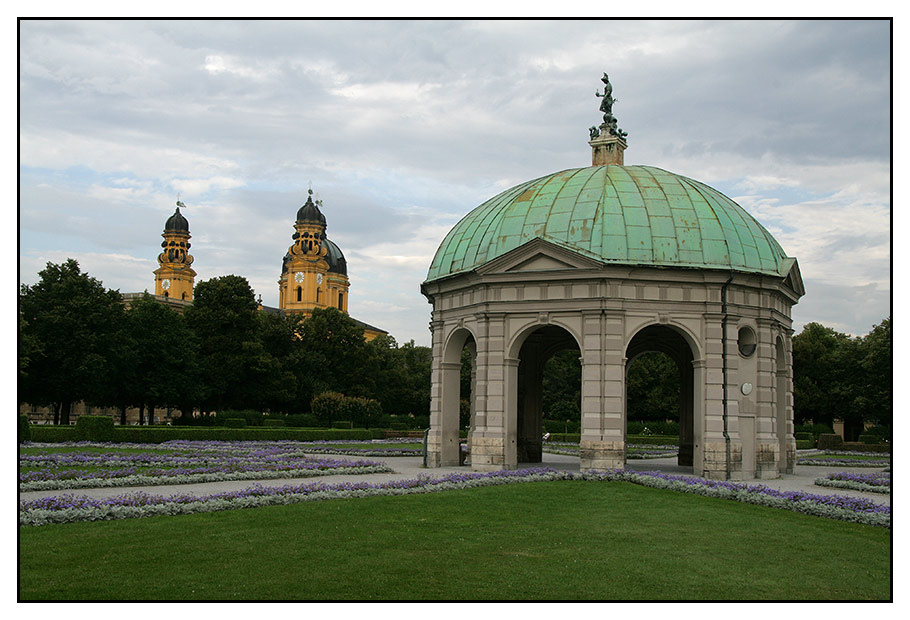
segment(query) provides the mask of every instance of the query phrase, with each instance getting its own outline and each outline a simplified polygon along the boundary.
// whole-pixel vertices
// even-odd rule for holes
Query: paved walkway
[[[118,487],[25,492],[19,494],[19,500],[28,500],[68,493],[100,498],[138,491],[159,495],[184,494],[209,494],[244,489],[255,484],[266,486],[282,486],[288,484],[304,484],[322,481],[328,483],[349,482],[382,482],[394,480],[413,479],[421,475],[435,478],[449,474],[471,472],[470,467],[452,467],[428,469],[422,467],[423,457],[364,457],[370,460],[384,462],[394,469],[393,473],[357,475],[337,475],[301,478],[248,481],[237,481],[143,487]],[[747,482],[785,491],[800,491],[823,495],[847,495],[867,498],[873,501],[890,505],[891,495],[825,487],[814,485],[814,480],[831,472],[842,471],[865,473],[881,471],[885,468],[862,468],[807,466],[797,466],[795,474],[782,476],[774,480],[756,480]],[[676,464],[676,457],[656,459],[634,460],[627,461],[627,469],[639,471],[657,471],[692,475],[692,467],[681,467]],[[579,457],[544,453],[542,466],[568,471],[580,471]]]

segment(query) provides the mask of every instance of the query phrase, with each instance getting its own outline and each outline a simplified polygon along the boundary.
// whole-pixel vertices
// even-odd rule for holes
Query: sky
[[[591,165],[588,128],[600,123],[600,76],[609,73],[619,126],[630,134],[624,163],[656,166],[709,184],[738,202],[773,234],[789,256],[798,258],[807,293],[793,309],[794,330],[814,321],[853,335],[864,335],[891,313],[891,24],[887,21],[704,20],[634,21],[559,20],[201,21],[24,20],[19,22],[18,229],[20,284],[33,284],[46,263],[75,258],[85,272],[123,293],[153,290],[162,230],[179,197],[190,225],[197,282],[232,273],[246,277],[265,305],[277,306],[281,261],[292,241],[294,218],[310,187],[323,203],[328,235],[345,253],[351,283],[348,312],[355,318],[388,331],[400,343],[430,344],[430,306],[419,290],[435,252],[448,230],[477,205],[516,184],[560,170]]]

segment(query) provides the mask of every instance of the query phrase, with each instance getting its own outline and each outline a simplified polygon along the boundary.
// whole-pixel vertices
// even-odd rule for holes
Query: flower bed
[[[678,455],[679,447],[672,445],[627,444],[626,460],[633,460],[652,459],[674,457]],[[580,452],[580,447],[578,443],[550,442],[543,445],[543,451],[548,453],[572,456],[579,456]]]
[[[114,449],[110,444],[74,443],[63,447],[81,447],[106,448],[106,452],[75,451],[19,455],[20,468],[41,467],[33,471],[22,471],[19,475],[19,491],[25,491],[170,484],[305,477],[338,474],[366,474],[392,471],[386,464],[364,460],[349,460],[312,457],[299,442],[208,442],[174,441],[161,444],[119,444]],[[48,448],[41,444],[29,444],[30,448]],[[125,453],[116,451],[125,448],[135,452]]]
[[[68,494],[29,501],[19,501],[19,525],[30,526],[81,521],[107,520],[196,513],[328,499],[432,492],[511,483],[560,480],[625,481],[642,485],[790,510],[807,514],[883,527],[891,527],[891,507],[864,499],[834,495],[827,496],[798,492],[782,492],[763,486],[666,474],[658,472],[635,472],[620,470],[580,473],[562,472],[549,468],[529,468],[524,470],[457,474],[434,478],[420,476],[416,479],[383,483],[344,483],[336,484],[314,483],[273,487],[252,486],[241,491],[204,495],[183,494],[163,496],[137,492],[104,499],[98,499]]]
[[[82,521],[108,520],[217,511],[272,505],[290,504],[315,500],[432,492],[511,483],[562,479],[573,476],[547,468],[533,468],[523,470],[465,474],[452,474],[438,478],[419,477],[415,479],[382,483],[341,483],[335,484],[315,483],[269,487],[255,485],[243,490],[207,495],[180,494],[167,496],[136,492],[98,500],[84,496],[65,495],[19,502],[19,525],[31,526]]]
[[[837,458],[842,457],[857,456],[868,457],[869,453],[865,452],[838,450],[816,450],[798,455],[797,465],[822,466],[855,467],[886,467],[890,465],[890,457],[876,459],[862,458],[858,459],[846,458]]]
[[[840,488],[877,493],[890,494],[891,490],[891,476],[889,472],[865,473],[841,472],[829,473],[826,477],[816,479],[814,484],[820,486]]]
[[[818,495],[797,491],[786,492],[759,485],[726,481],[709,480],[692,476],[675,475],[658,472],[638,472],[616,470],[601,472],[588,472],[579,475],[585,479],[608,480],[623,480],[651,487],[668,489],[712,497],[724,498],[769,507],[780,508],[811,515],[889,528],[891,524],[891,509],[889,505],[875,503],[868,499],[837,495]]]

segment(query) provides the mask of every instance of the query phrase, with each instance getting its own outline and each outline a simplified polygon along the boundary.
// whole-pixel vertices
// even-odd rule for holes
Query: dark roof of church
[[[166,232],[170,231],[189,232],[189,227],[187,219],[180,213],[179,207],[177,207],[174,214],[167,219],[164,230]]]

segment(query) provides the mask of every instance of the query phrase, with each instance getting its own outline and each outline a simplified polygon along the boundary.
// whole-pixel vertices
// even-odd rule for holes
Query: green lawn
[[[336,500],[196,515],[20,528],[20,599],[258,600],[271,599],[606,599],[648,600],[661,599],[888,599],[890,595],[890,530],[617,482],[602,483],[561,481],[480,488],[423,495]]]

